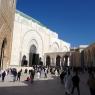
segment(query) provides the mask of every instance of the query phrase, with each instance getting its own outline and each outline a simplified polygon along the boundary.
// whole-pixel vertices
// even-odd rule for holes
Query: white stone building
[[[58,54],[59,55],[65,52],[69,52],[70,50],[70,44],[61,40],[58,38],[58,34],[52,31],[46,27],[38,21],[27,15],[19,11],[16,11],[15,18],[14,26],[13,37],[12,48],[11,61],[10,65],[13,66],[21,66],[21,62],[24,55],[25,55],[28,62],[28,66],[31,66],[31,64],[33,65],[32,60],[33,62],[33,57],[34,59],[40,57],[41,57],[44,64],[45,66],[46,64],[46,54],[48,57],[49,53],[51,56],[51,53],[55,53],[57,57],[57,52]],[[54,61],[56,61],[55,59]]]

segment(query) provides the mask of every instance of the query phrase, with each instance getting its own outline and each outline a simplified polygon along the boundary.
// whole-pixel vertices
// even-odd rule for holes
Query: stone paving
[[[52,77],[49,75],[48,74],[48,78],[44,78],[43,74],[42,77],[38,80],[36,76],[35,79],[35,80],[33,84],[32,84],[29,82],[24,81],[28,75],[23,75],[20,82],[19,81],[13,82],[12,81],[12,76],[10,77],[11,76],[7,76],[5,82],[1,82],[0,80],[0,95],[65,95],[64,85],[60,83],[60,81],[58,77],[56,78],[57,77]],[[80,87],[80,95],[90,95],[88,87],[86,82],[88,77],[88,75],[86,74],[82,75],[84,74],[80,74],[80,80],[81,78]],[[76,89],[75,92],[73,95],[77,95]]]

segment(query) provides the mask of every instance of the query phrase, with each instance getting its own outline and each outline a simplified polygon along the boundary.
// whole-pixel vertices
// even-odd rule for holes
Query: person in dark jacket
[[[31,83],[33,83],[34,79],[35,71],[31,69],[30,71],[30,75]]]
[[[17,74],[17,80],[19,80],[20,82],[21,72],[20,70]]]
[[[6,72],[4,71],[2,74],[2,81],[3,83],[6,75]]]
[[[66,74],[66,72],[64,70],[60,75],[61,84],[62,83],[64,83],[63,80]]]
[[[95,78],[93,73],[91,73],[89,74],[89,78],[87,82],[87,83],[89,87],[91,95],[95,95]]]
[[[14,68],[12,72],[13,74],[13,82],[17,81],[16,80],[17,74],[17,70],[15,69]]]
[[[78,95],[80,95],[80,91],[79,86],[80,79],[78,75],[78,72],[76,72],[76,73],[72,78],[73,87],[72,90],[71,94],[75,93],[74,92],[74,89],[77,88]]]

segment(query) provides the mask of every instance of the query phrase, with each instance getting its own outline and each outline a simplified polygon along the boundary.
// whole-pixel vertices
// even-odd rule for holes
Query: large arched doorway
[[[39,63],[39,54],[37,54],[37,49],[35,45],[33,45],[35,44],[31,45],[29,55],[29,66],[38,65]]]
[[[32,29],[33,30],[26,31],[23,37],[22,42],[22,47],[21,45],[22,49],[22,55],[26,55],[28,62],[29,64],[30,62],[29,61],[30,57],[29,59],[29,54],[32,52],[30,52],[32,49],[33,52],[31,53],[36,53],[37,54],[37,52],[42,59],[44,58],[42,58],[43,54],[43,41],[42,37],[39,32],[40,31],[36,31]],[[35,47],[31,49],[29,49],[32,47]],[[36,52],[34,51],[36,50]],[[35,46],[33,46],[33,45],[34,45]],[[35,48],[36,46],[36,49]]]
[[[56,58],[56,67],[60,67],[60,61],[61,57],[58,55]]]
[[[46,66],[49,67],[51,63],[50,60],[51,60],[49,55],[48,57],[47,55],[46,60]]]
[[[3,68],[4,56],[5,56],[4,53],[7,42],[6,38],[5,38],[2,43],[1,50],[0,63],[0,68],[2,69]]]

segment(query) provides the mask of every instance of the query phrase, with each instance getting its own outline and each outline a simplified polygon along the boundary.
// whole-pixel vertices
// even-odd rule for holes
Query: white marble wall
[[[34,44],[35,45],[37,49],[37,53],[39,53],[40,57],[42,57],[43,62],[44,60],[44,53],[53,52],[60,52],[69,51],[70,49],[70,44],[63,41],[59,39],[58,38],[58,34],[54,32],[47,28],[39,22],[33,19],[33,18],[26,15],[18,11],[17,11],[15,15],[15,22],[14,26],[13,39],[12,50],[11,65],[15,65],[20,66],[21,63],[20,62],[24,54],[25,55],[26,55],[28,62],[29,60],[29,54],[30,46]]]

